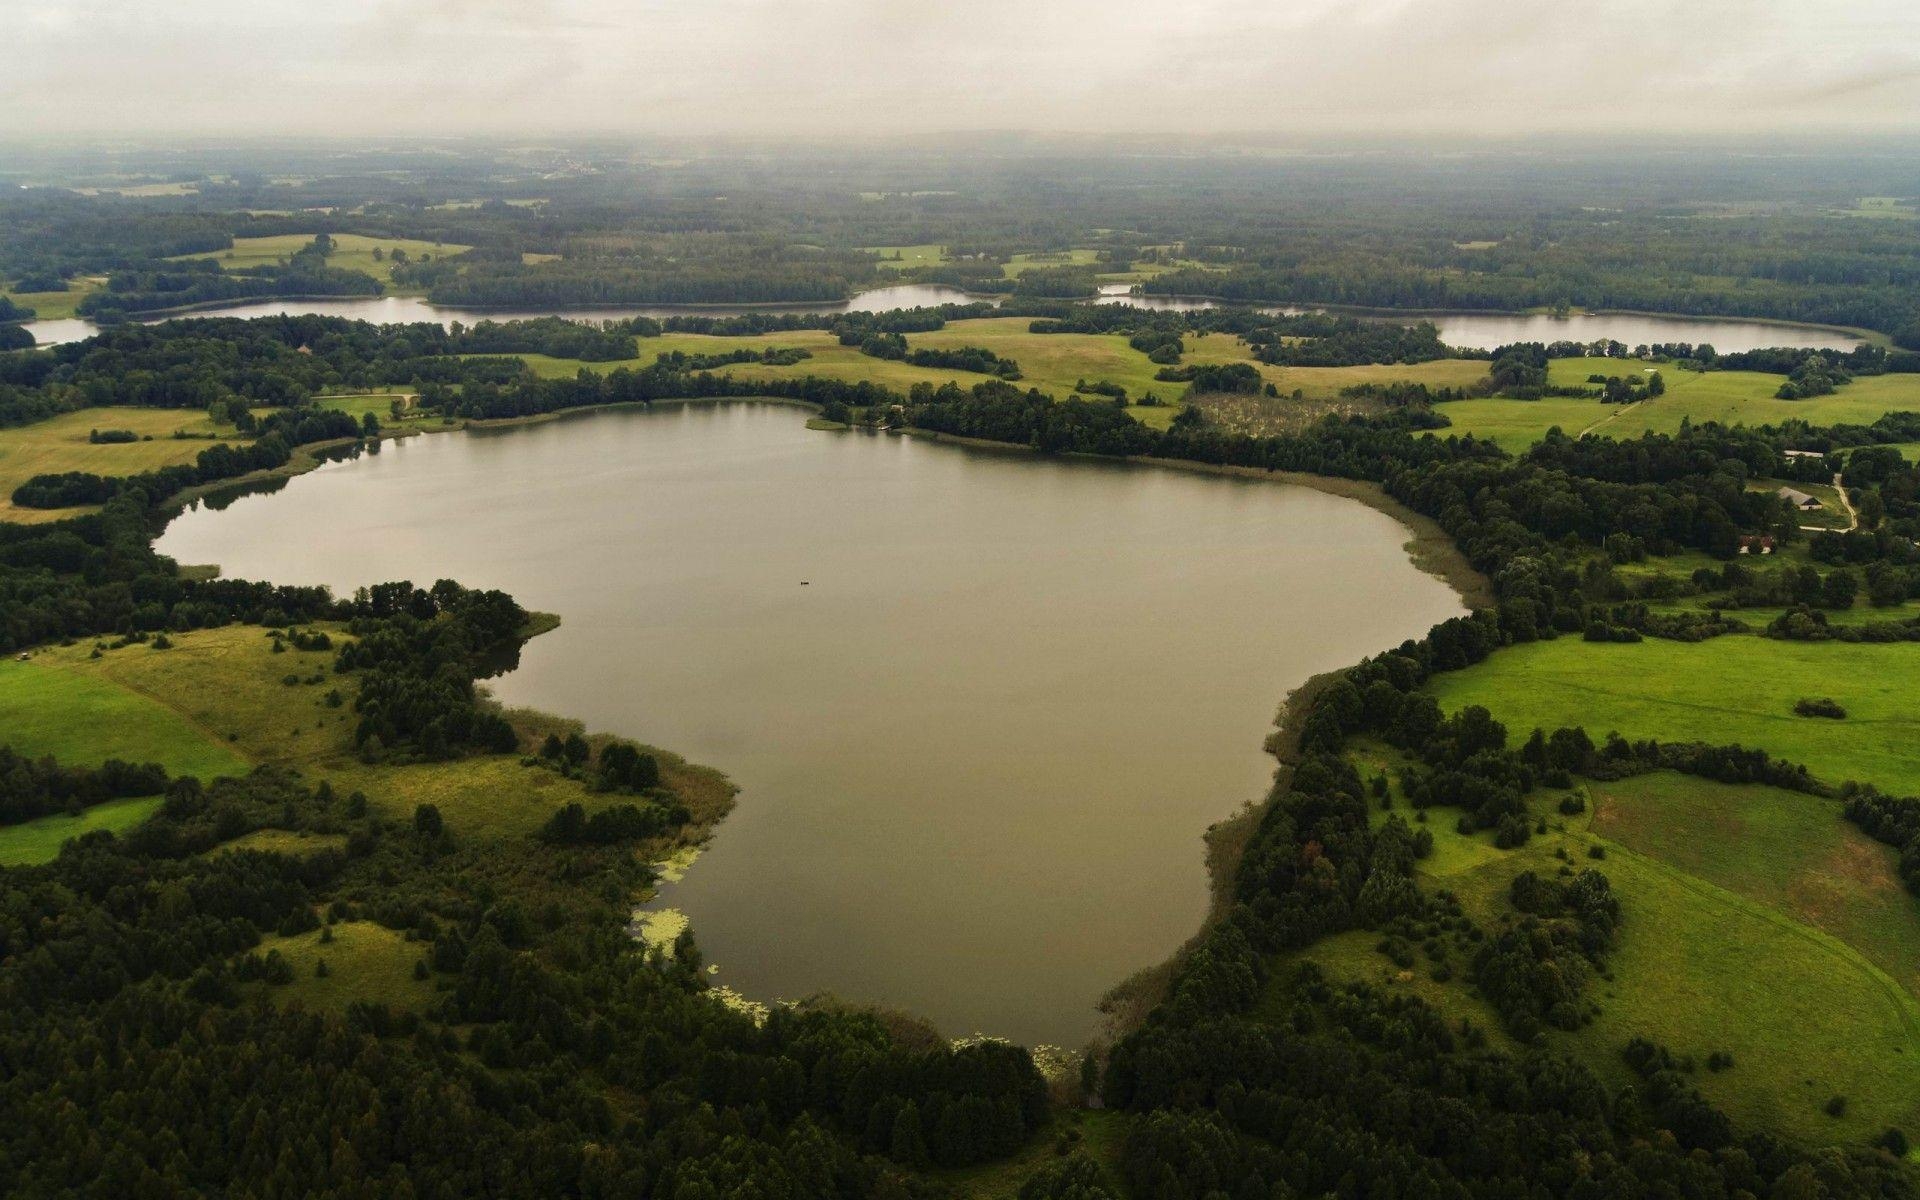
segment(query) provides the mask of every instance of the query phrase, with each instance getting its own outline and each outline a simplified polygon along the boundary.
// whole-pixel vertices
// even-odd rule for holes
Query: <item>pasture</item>
[[[1067,250],[1020,253],[1012,255],[1003,266],[1003,273],[1006,279],[1017,279],[1027,271],[1042,268],[1055,268],[1073,266],[1094,266],[1098,264],[1098,252],[1089,248],[1075,248]]]
[[[887,270],[905,270],[920,267],[938,265],[946,261],[946,247],[940,244],[922,244],[903,246],[879,246],[862,248],[880,257],[879,268]]]
[[[254,951],[264,957],[270,951],[278,951],[293,969],[292,982],[276,985],[258,985],[276,1004],[298,1004],[314,1011],[342,1012],[354,1001],[383,1003],[397,1012],[419,1011],[436,999],[432,981],[414,978],[415,963],[429,957],[429,944],[408,941],[404,933],[367,921],[344,921],[290,937],[268,936]],[[325,961],[327,975],[319,976],[318,965]],[[330,940],[322,942],[323,930],[331,930]]]
[[[136,763],[157,762],[174,775],[192,775],[203,779],[246,773],[251,764],[231,747],[163,703],[87,673],[65,669],[64,662],[91,649],[71,648],[36,653],[29,661],[0,661],[0,741],[19,753],[33,757],[52,756],[64,764],[92,766],[113,758]],[[74,815],[49,816],[0,829],[0,867],[42,862],[55,858],[64,841],[99,828],[119,832],[144,820],[159,805],[159,797],[112,800]],[[169,652],[134,646],[111,653],[163,656]]]
[[[1660,370],[1668,391],[1661,396],[1632,405],[1609,405],[1593,399],[1550,397],[1532,401],[1506,398],[1473,399],[1441,405],[1439,410],[1451,420],[1456,431],[1490,437],[1512,452],[1524,450],[1557,424],[1569,437],[1588,432],[1629,439],[1645,432],[1675,434],[1684,422],[1762,425],[1796,419],[1818,424],[1849,423],[1869,424],[1888,411],[1920,411],[1920,374],[1860,377],[1828,396],[1792,401],[1774,398],[1785,376],[1743,371],[1696,372],[1663,365]],[[1557,359],[1549,364],[1549,382],[1555,386],[1584,386],[1591,374],[1630,376],[1644,372],[1646,365],[1630,359]]]
[[[109,679],[97,668],[109,658],[165,660],[172,651],[157,651],[141,644],[107,652],[101,660],[90,660],[91,642],[35,652],[28,661],[0,661],[0,738],[17,752],[37,757],[50,755],[69,765],[96,765],[111,758],[136,763],[157,762],[171,774],[210,778],[244,773],[251,766],[248,759],[210,730],[158,700]],[[155,662],[155,670],[165,672],[165,662]]]
[[[1446,711],[1479,704],[1508,726],[1510,741],[1522,740],[1533,727],[1583,726],[1596,741],[1612,730],[1633,738],[1738,743],[1804,765],[1825,781],[1860,780],[1903,795],[1920,791],[1920,762],[1911,751],[1920,732],[1920,703],[1912,682],[1920,665],[1920,644],[1806,643],[1731,634],[1695,644],[1650,639],[1632,644],[1591,643],[1572,637],[1511,647],[1469,669],[1436,675],[1430,688]],[[1845,721],[1796,717],[1792,706],[1804,697],[1832,697],[1848,711]]]
[[[33,522],[59,519],[88,509],[43,510],[15,508],[9,498],[14,489],[35,475],[68,472],[88,472],[114,478],[193,461],[209,444],[208,435],[237,436],[232,425],[215,426],[202,410],[104,407],[78,410],[24,426],[0,430],[0,521]],[[93,429],[127,429],[147,440],[126,443],[96,444],[88,440]],[[174,438],[175,431],[195,435],[188,438]]]
[[[59,319],[75,317],[79,302],[105,282],[102,277],[78,277],[69,281],[69,289],[62,291],[45,291],[29,292],[0,290],[0,296],[4,296],[22,307],[32,309],[36,319]]]
[[[112,800],[88,808],[75,815],[54,815],[0,828],[0,867],[35,865],[53,860],[67,841],[98,830],[120,833],[141,823],[160,807],[163,798],[156,796]]]
[[[1590,978],[1585,994],[1601,1009],[1592,1024],[1574,1032],[1549,1031],[1545,1044],[1576,1055],[1616,1086],[1632,1082],[1618,1051],[1633,1036],[1646,1036],[1701,1064],[1714,1050],[1732,1054],[1735,1065],[1722,1073],[1698,1069],[1691,1080],[1739,1121],[1764,1126],[1812,1144],[1868,1140],[1889,1125],[1908,1127],[1920,1117],[1920,976],[1913,951],[1920,946],[1920,908],[1899,883],[1893,850],[1873,842],[1844,821],[1836,802],[1771,788],[1731,786],[1665,772],[1590,786],[1591,805],[1573,818],[1554,812],[1559,793],[1535,794],[1531,806],[1549,818],[1550,830],[1517,850],[1499,850],[1486,832],[1464,835],[1454,830],[1451,810],[1431,810],[1435,850],[1418,868],[1426,891],[1451,890],[1482,929],[1495,930],[1514,915],[1506,895],[1515,875],[1594,867],[1607,876],[1623,907],[1620,934],[1607,963],[1612,978]],[[1354,979],[1429,1001],[1454,1024],[1464,1019],[1490,1031],[1492,1045],[1513,1048],[1495,1013],[1475,992],[1457,956],[1451,981],[1434,980],[1426,960],[1404,970],[1375,950],[1379,934],[1355,930],[1320,941],[1298,955],[1338,979]],[[1400,765],[1393,751],[1361,743],[1353,755],[1364,776]],[[1284,972],[1262,1004],[1277,1015],[1286,996]],[[1829,1118],[1821,1108],[1836,1093],[1849,1098],[1845,1117]],[[1406,820],[1413,816],[1396,792],[1394,809]]]
[[[258,626],[231,626],[171,635],[175,646],[162,652],[134,644],[91,659],[91,644],[42,650],[30,664],[0,663],[0,702],[17,693],[24,708],[37,693],[9,684],[11,673],[26,670],[49,678],[40,685],[45,694],[68,698],[48,708],[47,732],[34,740],[32,750],[78,763],[113,756],[173,764],[156,752],[138,753],[126,712],[140,714],[157,729],[147,740],[164,745],[169,736],[212,757],[197,760],[176,747],[177,772],[207,776],[244,770],[253,762],[297,768],[311,781],[326,778],[341,794],[362,790],[375,808],[403,820],[422,802],[438,806],[449,828],[462,837],[505,838],[532,834],[560,807],[578,801],[594,812],[611,800],[577,780],[525,765],[514,755],[475,756],[444,763],[363,763],[354,746],[353,678],[334,675],[332,650],[273,652],[273,640]],[[664,778],[700,820],[710,819],[731,802],[732,788],[722,775],[656,749]],[[509,713],[527,745],[566,725],[537,714]]]
[[[326,261],[330,267],[360,271],[390,285],[394,250],[401,250],[414,261],[427,257],[438,259],[467,251],[471,246],[400,238],[379,238],[342,233],[332,235],[335,248]],[[178,256],[184,258],[211,259],[220,263],[225,270],[275,265],[285,261],[312,242],[313,234],[286,234],[251,238],[236,238],[232,247],[224,251]],[[382,250],[382,258],[374,258],[374,249]]]
[[[1077,382],[1111,382],[1125,388],[1133,401],[1151,393],[1164,402],[1160,407],[1131,407],[1134,418],[1164,429],[1191,385],[1158,381],[1160,368],[1118,334],[1031,334],[1029,318],[986,318],[949,323],[945,329],[907,336],[911,348],[981,347],[1018,362],[1023,374],[1018,386],[1039,389],[1058,400],[1072,397]],[[866,380],[904,392],[916,383],[973,385],[990,377],[976,373],[928,368],[866,356],[825,331],[807,330],[743,337],[672,333],[638,340],[640,358],[623,362],[591,363],[538,355],[521,355],[535,373],[550,378],[570,377],[582,369],[601,373],[648,364],[667,353],[710,354],[783,347],[805,348],[814,356],[790,367],[740,363],[719,369],[734,378],[800,378],[808,375],[848,381]],[[1340,389],[1368,382],[1414,381],[1436,386],[1465,386],[1485,375],[1485,364],[1470,360],[1445,360],[1421,364],[1297,369],[1253,363],[1287,398],[1267,403],[1262,422],[1298,425],[1301,407],[1290,397],[1298,389],[1315,417],[1329,404],[1340,405]],[[1183,364],[1216,365],[1231,362],[1253,362],[1245,343],[1223,334],[1191,339]]]

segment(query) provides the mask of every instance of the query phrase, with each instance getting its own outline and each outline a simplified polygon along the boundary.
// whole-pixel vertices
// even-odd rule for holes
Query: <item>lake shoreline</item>
[[[1148,966],[1120,984],[1119,992],[1133,982],[1133,994],[1146,996],[1136,981],[1155,974],[1167,979],[1195,937],[1202,935],[1227,907],[1240,856],[1257,826],[1259,814],[1272,794],[1264,781],[1260,787],[1221,793],[1207,790],[1219,807],[1198,804],[1198,819],[1184,825],[1188,829],[1202,828],[1206,845],[1203,888],[1195,914],[1200,920],[1176,932],[1157,955],[1166,955],[1158,968]],[[1173,467],[1190,474],[1204,474],[1288,483],[1363,502],[1400,522],[1409,532],[1396,542],[1419,569],[1448,583],[1453,596],[1472,602],[1477,587],[1485,587],[1464,571],[1464,561],[1454,573],[1436,567],[1436,555],[1416,552],[1442,538],[1436,526],[1405,509],[1372,484],[1293,473],[1242,469],[1146,458],[1126,460],[1140,467]],[[583,417],[612,406],[598,405],[495,421],[457,421],[446,424],[441,417],[423,417],[383,430],[383,439],[468,429],[481,432]],[[171,506],[177,509],[211,492],[243,489],[277,477],[288,478],[316,467],[328,452],[352,446],[350,439],[312,448],[278,469],[173,497]],[[773,405],[812,415],[820,406],[788,397],[688,397],[618,406],[628,408],[707,406],[745,402],[756,406]],[[940,435],[930,431],[906,429],[891,432],[998,454],[1034,454],[1027,446]],[[1108,1012],[1107,1026],[1114,1029],[1125,1029],[1124,1021],[1114,1020],[1113,1005],[1096,998],[1123,973],[1151,960],[1142,958],[1097,984],[1086,1001],[1099,1038],[1100,1013]],[[716,811],[686,830],[680,845],[699,845],[716,838],[725,813]],[[1288,707],[1282,706],[1281,731],[1261,734],[1267,754],[1285,740]],[[1049,456],[1059,463],[1074,459],[1097,461],[1104,457],[1092,455]],[[555,713],[568,712],[566,705],[541,705],[536,701],[529,707]],[[1289,704],[1296,703],[1313,679],[1289,691]],[[671,744],[674,739],[655,729],[653,736]],[[1237,806],[1239,810],[1221,820],[1216,816]],[[1392,639],[1385,639],[1372,650],[1384,649]],[[1238,802],[1249,794],[1255,798],[1242,806]],[[646,903],[647,896],[636,897],[637,903]],[[760,1000],[757,990],[749,995]]]
[[[1140,1028],[1166,997],[1181,966],[1232,908],[1233,883],[1245,854],[1266,815],[1287,792],[1297,763],[1298,744],[1313,701],[1330,685],[1345,677],[1349,668],[1340,668],[1308,678],[1285,695],[1276,713],[1274,728],[1265,741],[1265,749],[1277,760],[1272,782],[1264,799],[1244,803],[1239,810],[1209,826],[1202,834],[1209,889],[1209,907],[1195,933],[1162,962],[1144,967],[1114,986],[1099,1002],[1098,1009],[1107,1019],[1106,1040],[1109,1044]]]
[[[1087,454],[1066,454],[1054,456],[1064,460],[1124,462],[1191,473],[1277,483],[1301,487],[1359,502],[1399,522],[1414,535],[1402,546],[1416,568],[1447,583],[1469,609],[1492,606],[1493,600],[1490,582],[1470,564],[1454,542],[1435,521],[1406,507],[1373,482],[1307,473],[1197,462],[1151,456],[1116,457]],[[1038,454],[1031,447],[910,427],[898,432],[925,440],[980,450],[1016,454]]]
[[[1101,303],[1123,304],[1130,298],[1176,302],[1203,303],[1220,307],[1266,308],[1383,318],[1480,317],[1554,317],[1550,309],[1394,308],[1281,299],[1261,300],[1232,299],[1211,294],[1129,292],[1125,293],[1102,293],[1098,298]],[[1627,316],[1688,322],[1762,325],[1851,337],[1874,345],[1891,346],[1890,336],[1866,328],[1772,317],[1690,313],[1622,308],[1578,308],[1554,319],[1589,317]]]
[[[1311,677],[1290,690],[1281,702],[1263,749],[1277,760],[1272,783],[1263,799],[1248,802],[1202,831],[1209,903],[1199,928],[1166,959],[1143,967],[1114,985],[1096,1004],[1108,1024],[1102,1040],[1113,1041],[1136,1027],[1164,996],[1179,966],[1230,908],[1233,878],[1259,823],[1289,781],[1302,721],[1313,697],[1345,672],[1335,671]],[[1491,584],[1469,562],[1437,522],[1404,506],[1375,483],[1312,474],[1142,456],[1117,459],[1094,455],[1061,455],[1056,458],[1131,463],[1145,467],[1303,487],[1361,503],[1400,523],[1412,536],[1401,547],[1416,568],[1445,582],[1468,609],[1492,604]],[[576,408],[512,418],[383,431],[383,439],[468,430],[487,433],[583,417],[608,410],[746,402],[793,408],[817,414],[821,406],[804,401],[777,397],[699,397]],[[169,500],[173,514],[205,495],[228,489],[240,490],[274,478],[291,478],[327,461],[322,455],[302,452],[285,466],[243,479],[192,489]],[[1008,455],[1037,455],[1032,447],[909,427],[887,432],[974,451]],[[727,813],[714,813],[684,845],[700,846],[715,836]],[[836,426],[830,431],[854,433],[858,427]],[[340,447],[344,441],[302,451]]]

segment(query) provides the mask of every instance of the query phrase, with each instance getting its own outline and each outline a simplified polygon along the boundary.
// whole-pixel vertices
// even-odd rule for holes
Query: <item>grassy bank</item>
[[[1551,877],[1571,863],[1603,871],[1622,905],[1622,924],[1604,976],[1590,980],[1586,993],[1600,1008],[1593,1022],[1574,1032],[1548,1030],[1544,1045],[1577,1056],[1617,1087],[1635,1083],[1619,1052],[1634,1036],[1653,1039],[1695,1062],[1693,1083],[1744,1126],[1770,1128],[1809,1145],[1868,1140],[1890,1125],[1910,1129],[1920,1118],[1920,991],[1911,951],[1920,941],[1920,909],[1897,880],[1892,849],[1872,842],[1842,819],[1836,803],[1773,788],[1733,786],[1664,772],[1591,787],[1592,803],[1582,814],[1551,817],[1549,830],[1515,851],[1496,849],[1490,833],[1460,834],[1449,809],[1434,810],[1424,825],[1436,844],[1418,870],[1424,890],[1450,892],[1482,929],[1497,930],[1517,917],[1506,897],[1513,879],[1524,870]],[[1314,962],[1337,978],[1361,980],[1430,1002],[1452,1022],[1472,1021],[1500,1048],[1517,1048],[1457,960],[1450,978],[1438,978],[1424,959],[1405,969],[1376,950],[1380,935],[1360,929],[1324,940],[1293,957]],[[1395,751],[1363,741],[1350,751],[1363,776],[1400,770]],[[1706,1057],[1718,1051],[1733,1058],[1727,1070],[1705,1070]],[[1283,971],[1266,1004],[1277,1013],[1286,990]],[[1836,1094],[1848,1098],[1844,1116],[1828,1116],[1825,1103]],[[1414,819],[1396,786],[1393,805],[1403,819]],[[1536,811],[1551,812],[1555,794],[1535,799]]]
[[[1865,780],[1902,795],[1920,791],[1920,762],[1912,753],[1920,728],[1912,681],[1920,667],[1920,644],[1805,643],[1732,635],[1692,644],[1653,640],[1630,644],[1590,643],[1570,637],[1508,648],[1470,669],[1437,676],[1432,691],[1448,711],[1472,704],[1484,705],[1519,738],[1535,727],[1584,726],[1596,741],[1612,730],[1631,738],[1742,744],[1805,765],[1823,780]],[[1810,719],[1793,714],[1797,699],[1830,696],[1848,711],[1845,721]]]
[[[92,508],[49,510],[16,507],[9,498],[14,490],[33,476],[81,471],[110,477],[122,477],[194,461],[214,437],[239,438],[234,425],[215,425],[203,411],[130,407],[85,408],[27,425],[0,430],[0,520],[29,523],[60,519]],[[100,444],[89,441],[89,432],[95,430],[128,430],[145,440]],[[176,439],[176,431],[192,436]]]
[[[41,650],[27,663],[0,663],[0,717],[17,749],[81,765],[111,757],[160,762],[172,772],[209,778],[269,763],[298,769],[311,780],[327,779],[342,795],[362,790],[374,807],[403,820],[422,802],[437,805],[449,826],[468,838],[518,838],[532,834],[559,808],[578,801],[591,813],[618,799],[547,769],[523,766],[516,755],[475,756],[446,762],[393,763],[365,761],[353,745],[352,678],[332,673],[333,651],[273,650],[273,640],[258,626],[234,626],[171,635],[175,646],[163,651],[136,644],[92,657],[92,643]],[[720,773],[687,763],[670,752],[655,750],[664,777],[693,814],[682,840],[699,840],[732,806],[733,787]],[[508,715],[526,746],[534,746],[549,733],[578,731],[578,724],[545,714],[516,710]],[[32,841],[48,858],[60,845],[44,830],[22,835],[20,825],[0,831],[0,853],[10,841]]]

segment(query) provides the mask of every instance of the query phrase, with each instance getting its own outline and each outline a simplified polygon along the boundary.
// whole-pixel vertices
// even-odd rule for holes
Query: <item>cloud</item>
[[[98,0],[11,0],[10,37],[0,44],[0,99],[16,132],[427,133],[584,131],[854,135],[989,129],[1142,133],[1177,138],[1214,133],[1407,133],[1913,131],[1920,123],[1920,7],[1903,0],[1813,5],[1794,0],[1595,0],[1582,4],[1501,0],[938,0]]]

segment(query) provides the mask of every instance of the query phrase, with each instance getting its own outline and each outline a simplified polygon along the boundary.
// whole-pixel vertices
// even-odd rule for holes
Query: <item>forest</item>
[[[1307,158],[1277,164],[1225,158],[967,159],[877,153],[834,165],[717,156],[667,169],[599,151],[591,171],[539,171],[476,146],[456,163],[393,156],[386,180],[304,164],[297,189],[248,171],[202,181],[182,195],[138,199],[29,186],[0,197],[0,279],[9,293],[33,296],[82,287],[81,309],[104,319],[198,303],[262,296],[379,294],[382,280],[319,258],[231,272],[180,257],[230,248],[236,239],[353,233],[472,247],[390,272],[385,285],[460,307],[829,302],[880,284],[920,281],[1030,299],[1087,297],[1100,282],[1123,281],[1151,294],[1398,309],[1561,310],[1572,307],[1772,318],[1868,328],[1920,349],[1919,260],[1904,224],[1837,215],[1854,197],[1911,194],[1914,181],[1899,161],[1815,150],[1759,165],[1737,154],[1627,163],[1594,149],[1549,166],[1525,154],[1464,162],[1445,155]],[[936,262],[892,267],[887,248],[932,243],[947,249]],[[1094,261],[1058,261],[1073,248],[1093,250]]]

